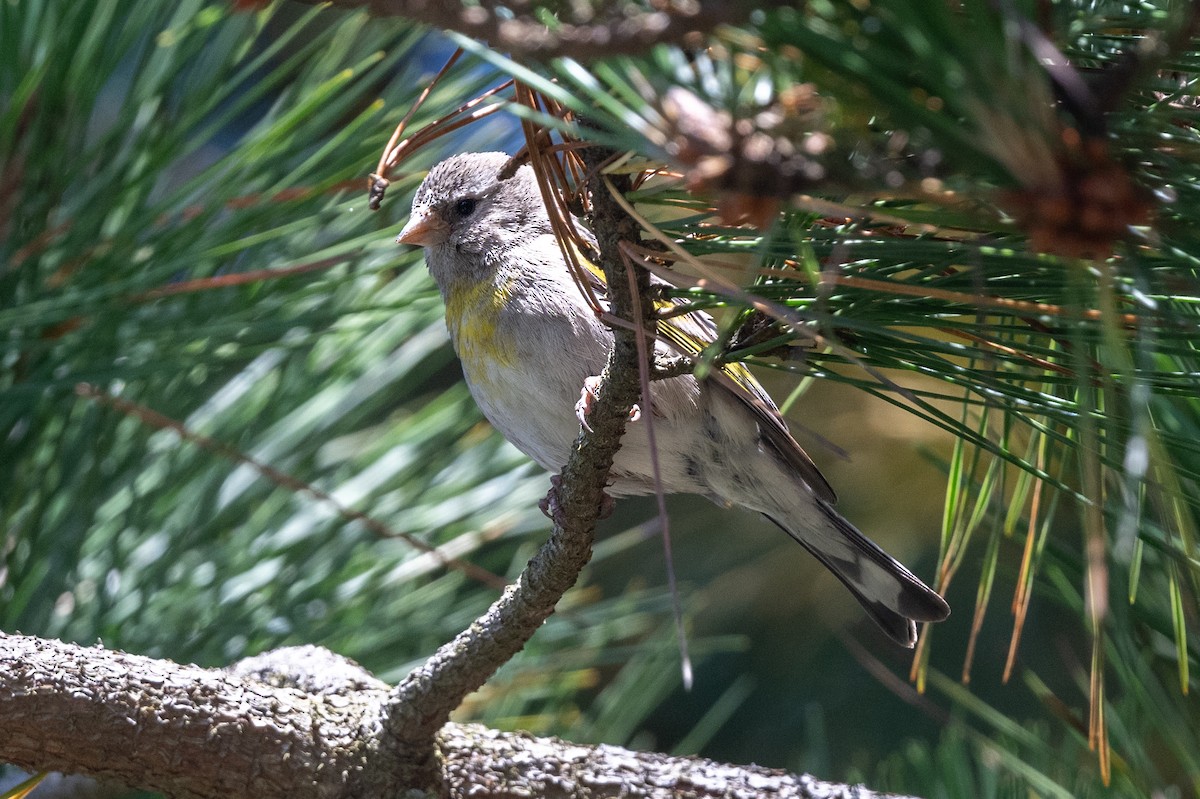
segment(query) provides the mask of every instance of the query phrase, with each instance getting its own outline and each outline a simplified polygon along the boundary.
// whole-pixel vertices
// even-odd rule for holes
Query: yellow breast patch
[[[513,368],[516,364],[516,346],[512,338],[501,332],[499,324],[501,312],[512,297],[512,280],[505,280],[498,285],[486,280],[474,284],[456,283],[450,287],[446,297],[446,315],[448,328],[457,353],[469,380],[477,384],[490,384],[492,370],[499,368]]]

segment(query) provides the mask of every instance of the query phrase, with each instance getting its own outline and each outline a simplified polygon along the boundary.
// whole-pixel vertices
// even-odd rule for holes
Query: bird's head
[[[432,168],[416,192],[409,220],[396,239],[398,243],[423,246],[426,250],[429,267],[438,281],[494,269],[496,264],[508,252],[551,230],[543,202],[531,166],[525,165],[511,170],[509,156],[502,152],[461,154],[450,158]]]

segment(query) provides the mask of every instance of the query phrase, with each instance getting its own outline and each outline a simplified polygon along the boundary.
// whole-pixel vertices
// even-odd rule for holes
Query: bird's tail
[[[944,600],[905,567],[864,535],[825,501],[814,498],[824,516],[796,530],[771,515],[765,515],[824,564],[850,591],[879,626],[895,641],[908,648],[914,647],[916,640],[916,622],[937,622],[949,617],[950,609]]]

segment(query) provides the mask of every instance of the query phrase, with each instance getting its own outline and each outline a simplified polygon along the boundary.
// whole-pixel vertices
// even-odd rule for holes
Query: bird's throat
[[[503,367],[513,368],[516,364],[516,344],[502,322],[502,312],[512,298],[511,280],[497,277],[497,281],[459,282],[450,284],[445,296],[447,324],[454,347],[470,380],[478,384],[489,383],[493,369]]]

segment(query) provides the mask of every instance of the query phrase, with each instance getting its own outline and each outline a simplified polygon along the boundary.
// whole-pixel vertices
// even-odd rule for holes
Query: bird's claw
[[[595,393],[600,386],[601,378],[597,376],[590,376],[585,379],[579,399],[575,405],[575,414],[582,428],[588,432],[593,432],[587,418],[591,411],[596,398]],[[640,407],[636,403],[629,409],[629,422],[637,422],[641,417]]]
[[[595,400],[595,391],[601,379],[597,376],[590,376],[585,379],[579,398],[575,405],[575,412],[577,419],[584,430],[590,433],[592,429],[587,419]]]

